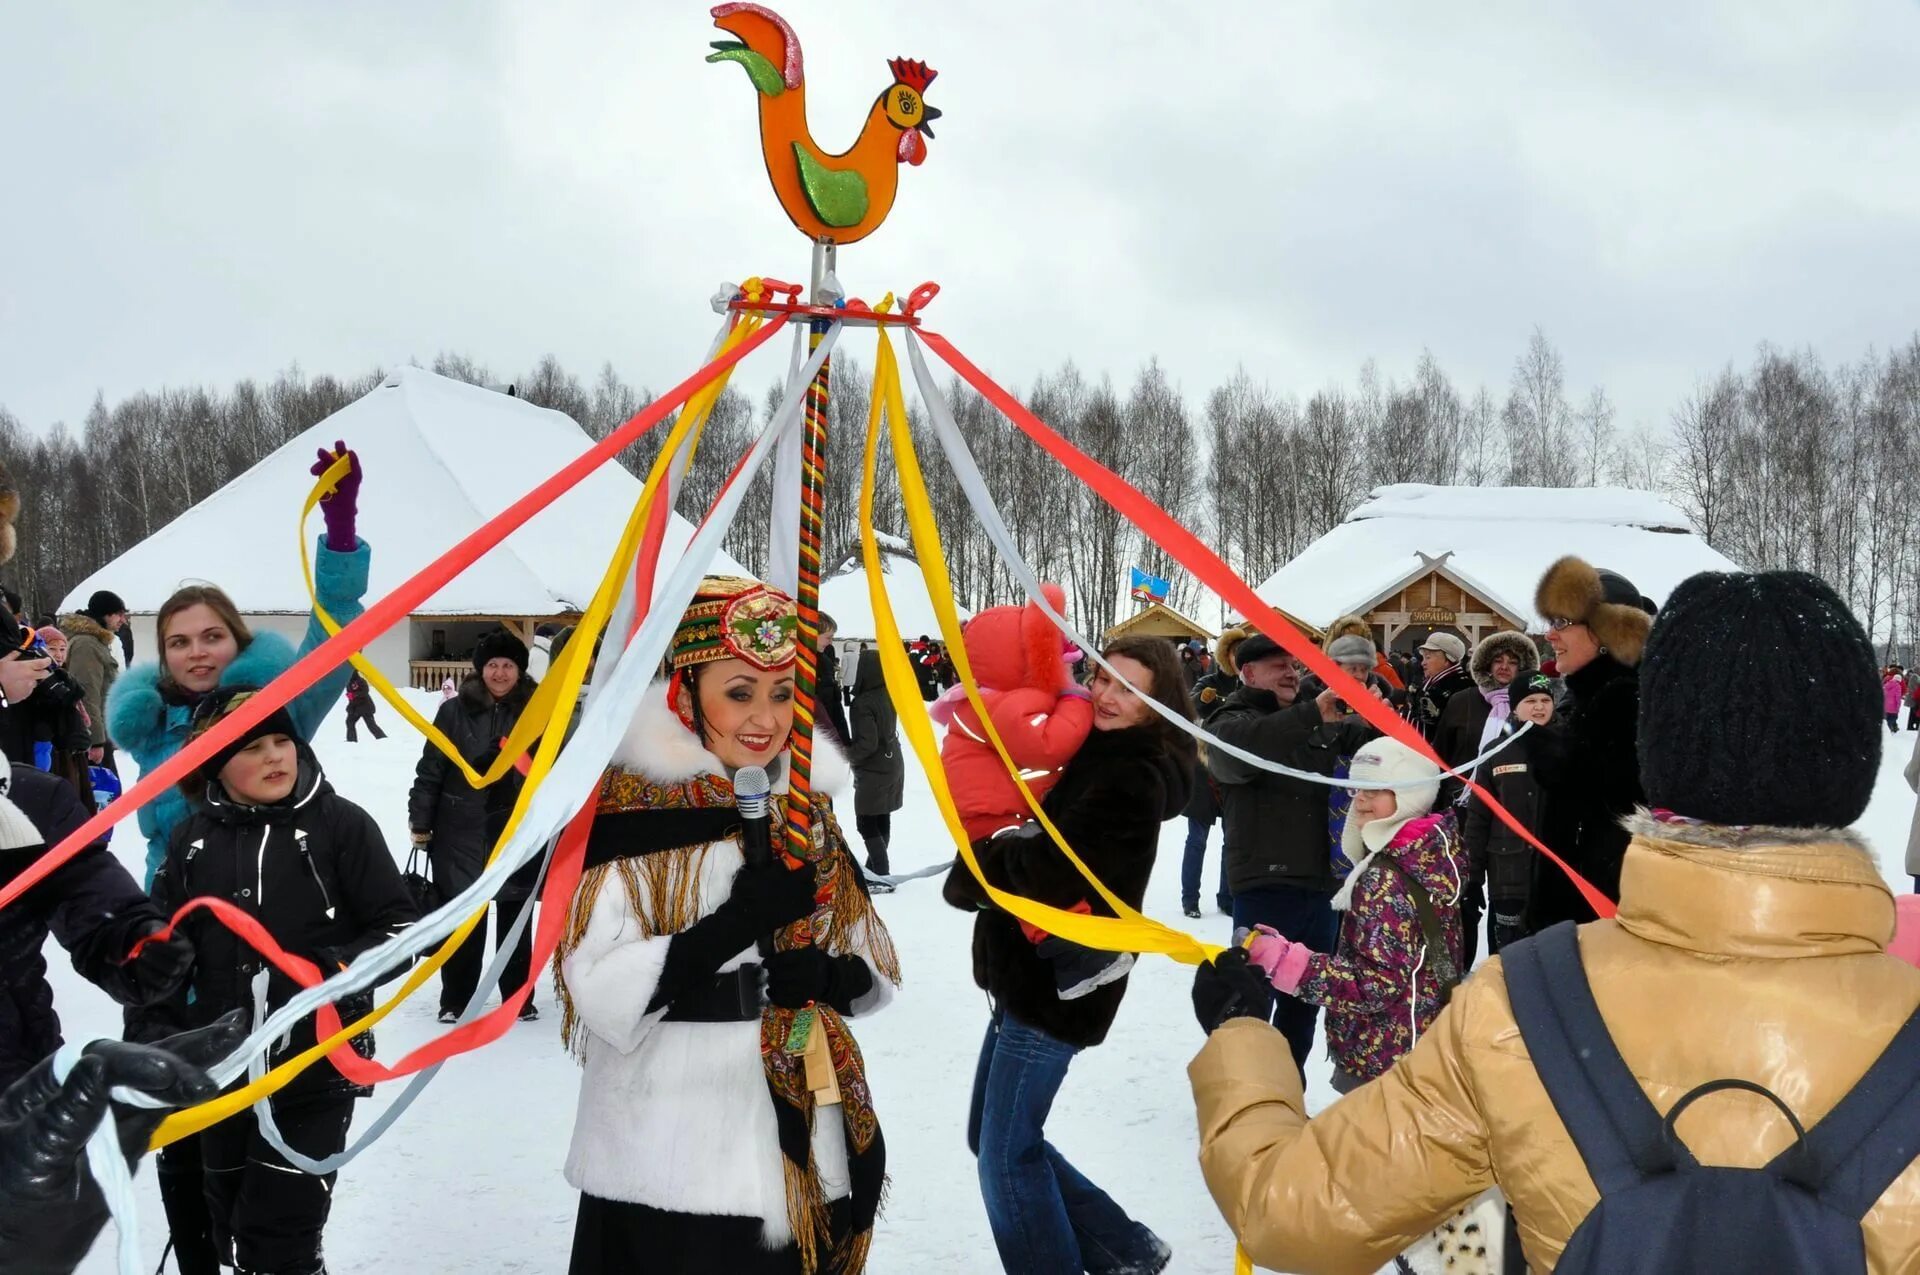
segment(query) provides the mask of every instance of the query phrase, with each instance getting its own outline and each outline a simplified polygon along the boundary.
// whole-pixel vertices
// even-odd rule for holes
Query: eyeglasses
[[[1547,619],[1546,626],[1549,632],[1560,632],[1571,627],[1576,627],[1582,625],[1583,621],[1560,617]]]

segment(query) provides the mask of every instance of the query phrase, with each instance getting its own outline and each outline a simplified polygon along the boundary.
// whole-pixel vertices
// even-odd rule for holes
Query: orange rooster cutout
[[[850,148],[837,154],[826,152],[813,141],[807,123],[801,49],[792,28],[774,12],[753,3],[727,3],[711,10],[716,26],[738,37],[737,41],[715,41],[708,62],[736,61],[745,69],[758,94],[762,148],[767,170],[780,202],[794,224],[816,242],[851,243],[866,237],[885,220],[896,196],[900,163],[918,165],[925,160],[931,123],[942,113],[924,102],[923,93],[937,73],[923,63],[896,57],[888,63],[895,80],[876,100],[859,136]]]

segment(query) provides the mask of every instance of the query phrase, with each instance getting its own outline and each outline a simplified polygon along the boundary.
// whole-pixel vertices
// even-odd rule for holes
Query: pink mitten
[[[1258,925],[1246,944],[1250,963],[1263,971],[1276,989],[1290,995],[1295,994],[1306,975],[1313,949],[1287,939],[1268,926]]]

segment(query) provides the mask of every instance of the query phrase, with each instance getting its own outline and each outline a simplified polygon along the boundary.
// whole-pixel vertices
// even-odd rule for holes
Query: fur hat
[[[1536,609],[1543,618],[1583,624],[1593,631],[1597,641],[1619,662],[1630,667],[1640,663],[1652,623],[1653,607],[1626,578],[1614,572],[1596,568],[1571,554],[1558,560],[1545,572],[1536,590]]]
[[[1326,644],[1325,651],[1328,657],[1336,662],[1349,661],[1364,661],[1371,669],[1377,658],[1377,649],[1370,638],[1348,633],[1333,638]]]
[[[16,538],[13,523],[18,514],[20,505],[19,493],[4,464],[0,464],[0,565],[12,559],[15,550]]]
[[[528,647],[516,636],[502,627],[483,634],[476,644],[472,658],[473,667],[478,672],[483,672],[490,661],[497,658],[505,658],[514,662],[523,675],[527,670],[530,656]]]
[[[1469,664],[1469,671],[1475,682],[1483,690],[1492,691],[1497,685],[1493,677],[1492,666],[1495,659],[1504,654],[1514,658],[1519,666],[1513,685],[1517,687],[1521,679],[1538,670],[1540,662],[1538,652],[1533,640],[1524,634],[1508,630],[1490,634],[1475,645]]]
[[[1440,791],[1440,767],[1411,747],[1389,736],[1372,740],[1355,753],[1349,766],[1349,776],[1356,780],[1389,781],[1402,785],[1393,789],[1397,807],[1394,815],[1365,824],[1364,829],[1350,813],[1342,831],[1342,851],[1354,866],[1333,902],[1334,909],[1344,911],[1368,858],[1386,847],[1405,824],[1431,813]]]
[[[1216,641],[1214,650],[1217,669],[1231,675],[1237,675],[1238,667],[1235,657],[1240,644],[1256,631],[1249,626],[1243,624],[1225,628]]]
[[[1363,638],[1371,643],[1373,639],[1373,629],[1362,616],[1355,614],[1345,614],[1338,617],[1329,624],[1323,633],[1322,642],[1324,648],[1329,648],[1334,641],[1342,637],[1350,636]]]
[[[1638,750],[1642,783],[1649,805],[1715,824],[1839,828],[1854,822],[1865,812],[1875,784],[1885,728],[1873,645],[1847,605],[1827,584],[1805,572],[1695,574],[1675,589],[1648,639],[1640,675]]]

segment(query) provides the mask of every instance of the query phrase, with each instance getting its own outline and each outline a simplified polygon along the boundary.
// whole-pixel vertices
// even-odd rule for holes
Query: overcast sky
[[[1377,356],[1384,375],[1404,377],[1427,346],[1459,383],[1503,386],[1531,327],[1539,323],[1565,354],[1572,391],[1604,382],[1625,426],[1664,419],[1697,379],[1768,340],[1844,360],[1907,339],[1920,325],[1920,5],[1904,0],[1716,4],[1376,3],[1145,4],[784,0],[803,43],[814,135],[834,151],[851,141],[895,54],[925,59],[941,73],[926,98],[944,112],[924,167],[906,170],[890,222],[842,255],[842,281],[869,299],[934,278],[944,289],[929,318],[991,373],[1017,385],[1066,356],[1124,379],[1155,352],[1194,402],[1239,363],[1278,387],[1307,393]],[[34,427],[81,419],[94,394],[270,374],[288,364],[343,373],[461,350],[507,374],[551,352],[586,377],[608,359],[630,380],[661,389],[695,367],[714,323],[705,303],[717,283],[756,272],[804,278],[807,249],[765,187],[751,86],[738,66],[703,64],[714,30],[702,4],[648,1],[14,5],[0,46],[0,402]],[[774,379],[779,358],[764,355],[749,384]]]

